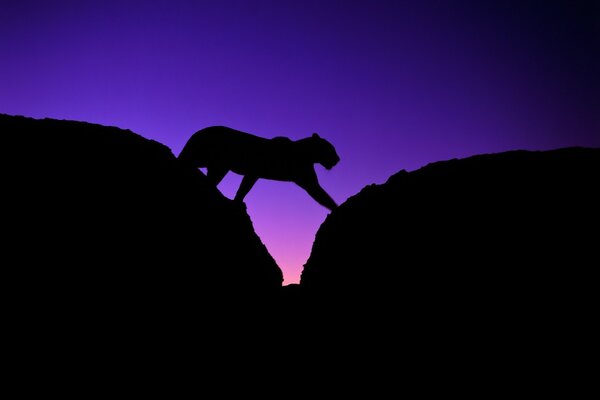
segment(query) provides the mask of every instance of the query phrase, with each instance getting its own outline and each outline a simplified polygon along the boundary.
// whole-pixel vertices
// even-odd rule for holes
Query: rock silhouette
[[[315,133],[309,137],[295,141],[285,137],[267,139],[226,127],[214,126],[197,131],[185,145],[178,158],[196,168],[206,167],[208,178],[215,187],[223,179],[228,172],[232,171],[244,176],[235,197],[236,201],[241,202],[259,178],[283,181],[292,181],[302,188],[318,203],[331,210],[337,207],[336,203],[320,185],[314,167],[314,163],[319,163],[328,169],[333,168],[340,160],[333,145]]]
[[[502,324],[500,331],[540,323],[547,328],[550,320],[577,325],[590,310],[590,276],[598,262],[596,231],[599,219],[600,149],[571,148],[542,152],[517,151],[435,163],[413,172],[401,171],[382,185],[370,185],[332,212],[320,228],[300,284],[281,288],[282,273],[255,233],[243,205],[226,199],[199,170],[174,157],[167,147],[124,130],[85,123],[0,115],[0,126],[6,151],[3,187],[6,231],[4,279],[19,306],[27,306],[26,318],[41,314],[46,318],[81,321],[83,317],[127,323],[156,320],[196,321],[213,311],[224,317],[222,304],[232,301],[284,317],[284,325],[302,335],[336,325],[347,336],[355,324],[371,327],[381,346],[391,343],[380,334],[396,323],[392,315],[402,315],[402,327],[422,327],[413,331],[413,337],[428,338],[434,331],[451,326],[467,329],[491,329],[492,324]]]
[[[22,297],[42,307],[49,307],[67,315],[114,314],[123,318],[137,318],[143,315],[198,316],[206,309],[238,297],[249,298],[279,293],[282,281],[282,273],[255,233],[245,209],[222,196],[199,170],[187,166],[178,161],[167,147],[126,130],[79,122],[0,115],[0,127],[9,163],[4,184],[5,208],[12,217],[7,226],[11,235],[6,244],[13,255],[10,269],[12,278],[7,280]]]
[[[341,205],[329,215],[318,231],[310,257],[305,266],[299,288],[285,299],[298,309],[298,321],[303,337],[319,337],[308,349],[326,342],[327,352],[350,357],[369,367],[381,365],[381,358],[396,361],[427,386],[436,381],[452,380],[470,388],[477,381],[493,387],[504,385],[507,373],[530,378],[533,370],[545,377],[564,373],[563,366],[577,364],[577,355],[586,354],[596,341],[595,314],[596,271],[598,263],[600,149],[567,148],[554,151],[540,152],[517,151],[435,163],[413,172],[400,171],[382,185],[370,185]]]
[[[582,297],[591,266],[598,264],[597,235],[599,216],[600,149],[566,148],[541,152],[516,151],[434,163],[413,172],[400,171],[382,185],[370,185],[349,199],[330,215],[318,231],[312,252],[302,274],[301,285],[306,293],[345,304],[378,305],[375,309],[392,309],[398,312],[421,313],[425,315],[451,310],[451,314],[465,316],[511,314],[534,319],[579,303],[571,312],[584,309]]]

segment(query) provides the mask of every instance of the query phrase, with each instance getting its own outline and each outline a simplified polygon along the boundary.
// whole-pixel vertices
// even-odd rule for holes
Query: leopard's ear
[[[320,137],[317,133],[313,133],[312,136],[312,138],[320,138]]]

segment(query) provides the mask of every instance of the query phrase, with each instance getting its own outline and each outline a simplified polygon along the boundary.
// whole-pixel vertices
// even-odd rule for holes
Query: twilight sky
[[[188,138],[197,130],[212,125],[224,125],[267,137],[286,136],[297,139],[317,132],[335,145],[342,160],[332,171],[316,168],[323,187],[340,203],[369,183],[381,183],[400,169],[412,170],[433,161],[515,149],[548,149],[572,145],[600,146],[600,6],[598,1],[508,0],[497,1],[255,0],[50,1],[0,0],[0,113],[86,121],[125,128],[165,144],[177,155]],[[318,228],[329,212],[292,184],[260,180],[245,199],[256,230],[284,272],[286,283],[297,282]],[[230,173],[219,189],[232,198],[241,178]]]

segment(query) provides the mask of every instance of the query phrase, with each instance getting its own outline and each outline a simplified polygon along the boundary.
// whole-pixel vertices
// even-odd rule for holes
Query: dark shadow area
[[[207,168],[208,180],[216,187],[230,170],[244,177],[234,199],[241,203],[258,179],[265,179],[294,182],[303,189],[318,203],[332,211],[338,205],[320,185],[313,165],[318,163],[329,169],[333,168],[340,160],[333,145],[315,133],[309,137],[295,141],[285,137],[279,137],[268,139],[222,126],[214,126],[197,131],[188,141],[177,158],[195,168]]]
[[[299,285],[281,286],[282,273],[255,233],[242,203],[226,199],[190,160],[177,160],[167,147],[124,130],[85,123],[0,115],[0,128],[6,153],[3,186],[5,218],[3,281],[8,297],[8,319],[14,331],[41,350],[83,346],[93,353],[119,354],[132,348],[145,358],[154,344],[186,354],[200,336],[204,347],[238,354],[251,349],[250,361],[272,352],[292,351],[298,364],[356,366],[375,365],[382,356],[403,361],[415,371],[428,366],[433,358],[442,370],[455,370],[458,362],[469,363],[471,374],[481,365],[498,367],[524,357],[537,365],[551,365],[569,352],[584,353],[594,324],[599,214],[600,149],[572,148],[541,152],[518,151],[436,163],[410,173],[401,171],[382,185],[369,185],[332,212],[320,228]],[[510,367],[525,374],[527,362]]]
[[[166,321],[195,324],[220,308],[227,309],[232,302],[238,309],[252,300],[273,302],[281,287],[282,273],[254,231],[244,207],[223,197],[199,170],[189,167],[178,161],[167,147],[126,130],[79,122],[29,118],[0,115],[0,128],[5,148],[11,153],[4,158],[8,163],[3,184],[4,208],[9,218],[4,225],[9,235],[4,239],[8,262],[5,266],[4,282],[15,292],[14,305],[26,310],[22,315],[35,320],[34,315],[84,325],[88,323],[135,324],[139,322],[171,326]]]
[[[565,342],[580,352],[593,331],[590,316],[594,314],[595,274],[599,264],[598,255],[600,149],[567,148],[542,152],[516,151],[435,163],[413,172],[400,171],[382,185],[370,185],[349,199],[330,215],[320,228],[301,280],[307,325],[321,329],[334,328],[352,342],[367,344],[372,352],[391,352],[404,342],[403,356],[422,361],[432,357],[450,360],[468,359],[472,365],[513,357],[529,355],[542,364],[553,357],[560,359],[568,350]]]

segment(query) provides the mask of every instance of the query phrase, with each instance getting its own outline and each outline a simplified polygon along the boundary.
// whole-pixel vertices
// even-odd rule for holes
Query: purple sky
[[[547,149],[573,145],[600,146],[600,15],[598,1],[374,1],[289,0],[149,1],[54,1],[0,0],[0,113],[77,120],[119,126],[164,143],[177,155],[191,134],[209,125],[225,125],[266,137],[287,136],[297,140],[316,131],[335,145],[343,161],[331,171],[316,167],[323,187],[340,203],[369,183],[381,183],[400,169],[412,170],[437,160],[515,149]],[[245,199],[256,230],[285,273],[286,283],[297,282],[318,228],[328,212],[293,184],[260,180]],[[232,198],[241,178],[231,173],[219,187]]]

